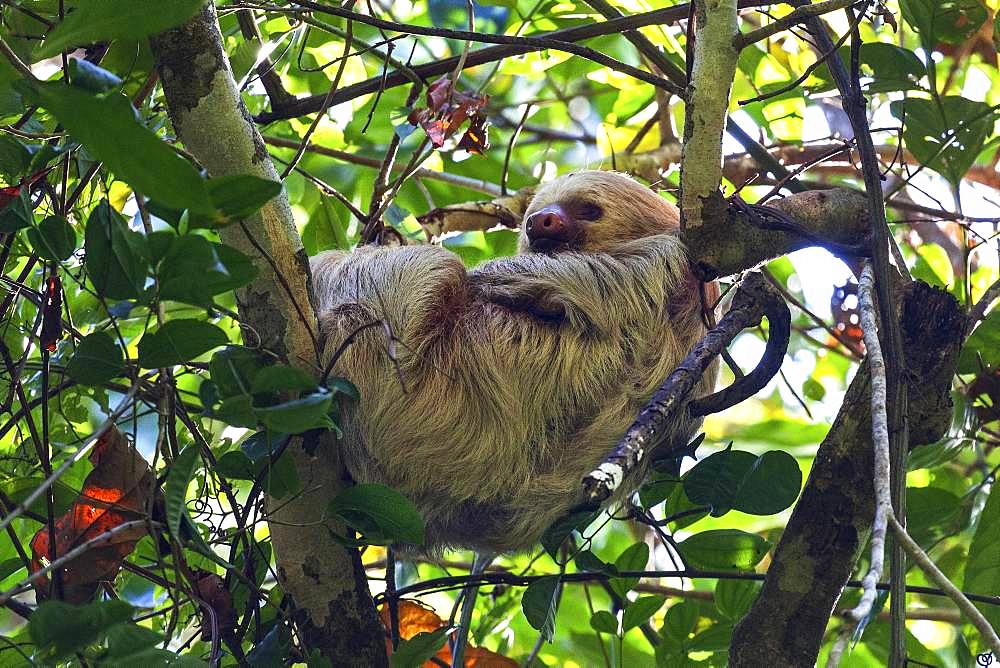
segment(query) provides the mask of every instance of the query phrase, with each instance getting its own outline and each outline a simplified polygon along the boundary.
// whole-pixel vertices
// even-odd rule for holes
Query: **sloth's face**
[[[521,252],[556,253],[566,251],[597,252],[612,250],[618,244],[651,235],[676,230],[678,225],[676,208],[648,189],[624,175],[612,172],[588,171],[567,175],[540,187],[528,208],[523,222],[520,242]]]

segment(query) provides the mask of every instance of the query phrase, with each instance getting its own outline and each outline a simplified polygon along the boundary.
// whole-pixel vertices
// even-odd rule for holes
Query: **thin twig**
[[[979,632],[981,638],[991,649],[994,656],[1000,656],[1000,638],[987,620],[966,595],[953,584],[937,567],[929,557],[912,538],[897,520],[894,515],[890,514],[888,520],[894,536],[898,542],[928,578],[945,592]]]
[[[886,370],[879,340],[873,291],[874,277],[871,263],[866,261],[858,283],[859,312],[867,354],[867,359],[871,380],[871,411],[874,460],[873,481],[875,496],[875,513],[872,528],[869,572],[864,576],[862,597],[857,606],[850,611],[850,616],[858,625],[870,614],[877,595],[875,585],[881,578],[883,570],[888,517],[891,510],[889,440],[886,407]]]

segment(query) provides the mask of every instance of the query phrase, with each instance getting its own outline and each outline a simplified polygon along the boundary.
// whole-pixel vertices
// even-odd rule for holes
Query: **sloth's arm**
[[[553,255],[525,254],[490,262],[470,272],[469,276],[473,289],[480,298],[513,309],[533,314],[542,319],[562,321],[582,330],[610,331],[662,313],[667,302],[677,299],[677,290],[691,283],[682,279],[688,270],[684,247],[676,236],[663,233],[617,246],[612,253],[588,253],[566,252]],[[691,294],[691,300],[699,300],[697,292]]]

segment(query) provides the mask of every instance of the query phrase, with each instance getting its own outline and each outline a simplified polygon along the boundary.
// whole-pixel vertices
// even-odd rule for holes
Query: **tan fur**
[[[466,270],[457,256],[439,247],[361,248],[351,254],[329,253],[313,259],[314,280],[328,356],[358,327],[383,319],[396,337],[394,364],[383,327],[370,328],[356,338],[334,370],[359,386],[360,402],[343,406],[344,454],[355,481],[389,484],[409,497],[426,517],[428,549],[451,545],[506,552],[532,547],[546,528],[580,502],[581,479],[607,455],[658,386],[703,334],[698,283],[689,272],[683,247],[675,235],[678,211],[663,199],[621,174],[585,172],[563,177],[540,188],[528,211],[577,198],[594,199],[604,208],[603,218],[588,224],[579,249],[550,256],[527,252]],[[678,424],[675,440],[690,438],[699,423]],[[700,384],[698,395],[712,391],[715,367]],[[624,485],[633,490],[643,471]]]

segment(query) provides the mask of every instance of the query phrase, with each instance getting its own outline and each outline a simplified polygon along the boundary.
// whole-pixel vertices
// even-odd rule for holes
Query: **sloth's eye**
[[[579,205],[576,214],[579,219],[590,221],[595,221],[602,217],[603,211],[599,205],[591,202],[584,202]]]

